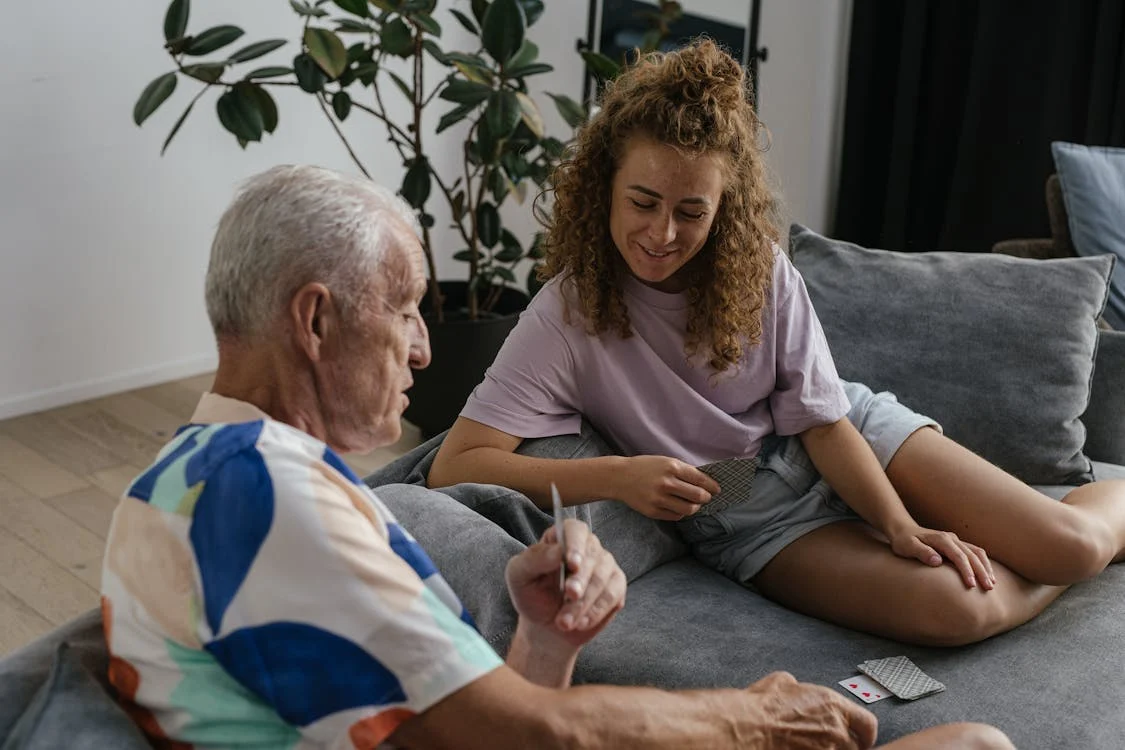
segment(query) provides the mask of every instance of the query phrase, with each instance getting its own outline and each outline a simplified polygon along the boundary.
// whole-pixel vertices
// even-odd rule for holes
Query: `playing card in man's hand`
[[[721,486],[721,493],[712,497],[711,502],[701,505],[698,515],[711,515],[749,499],[754,479],[761,460],[757,457],[724,460],[697,467],[698,469],[716,481]]]

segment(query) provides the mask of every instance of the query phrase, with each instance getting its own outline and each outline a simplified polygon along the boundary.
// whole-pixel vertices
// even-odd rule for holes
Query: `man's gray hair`
[[[330,289],[344,316],[351,316],[370,285],[370,277],[383,258],[391,234],[388,220],[401,219],[417,236],[420,232],[418,220],[410,206],[393,192],[366,179],[318,167],[285,165],[272,168],[247,180],[221,218],[213,241],[206,279],[206,308],[216,335],[250,339],[267,333],[293,294],[306,283],[322,282]]]

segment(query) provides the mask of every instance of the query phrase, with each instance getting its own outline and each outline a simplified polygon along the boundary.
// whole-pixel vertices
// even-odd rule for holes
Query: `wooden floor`
[[[187,422],[202,392],[211,386],[212,374],[207,374],[0,422],[0,657],[97,604],[105,537],[118,496],[182,424]],[[420,443],[417,429],[404,422],[403,438],[396,445],[345,458],[361,477]]]

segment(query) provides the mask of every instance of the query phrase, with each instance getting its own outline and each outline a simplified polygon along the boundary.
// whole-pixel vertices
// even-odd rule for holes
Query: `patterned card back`
[[[874,660],[869,660],[858,666],[859,670],[876,681],[899,698],[906,700],[913,700],[945,690],[945,685],[928,676],[907,657],[900,656]]]
[[[721,493],[714,496],[710,502],[701,506],[696,514],[705,516],[713,515],[749,499],[756,473],[761,462],[759,457],[730,459],[699,466],[698,469],[715,480],[721,487]]]

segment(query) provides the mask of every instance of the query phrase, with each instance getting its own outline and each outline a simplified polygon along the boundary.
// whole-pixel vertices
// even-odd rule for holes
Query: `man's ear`
[[[292,326],[294,346],[312,361],[318,361],[324,356],[324,349],[329,338],[336,335],[339,322],[334,299],[326,286],[318,282],[311,282],[301,287],[294,294],[290,302],[289,310]]]

